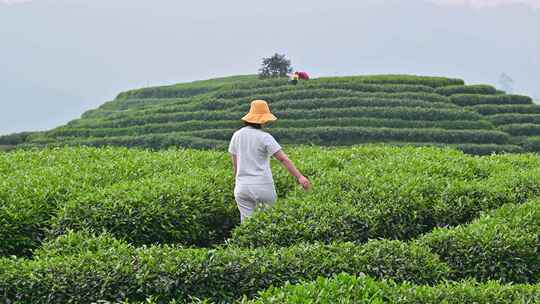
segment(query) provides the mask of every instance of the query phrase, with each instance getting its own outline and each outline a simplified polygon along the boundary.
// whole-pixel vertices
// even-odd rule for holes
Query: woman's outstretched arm
[[[309,180],[301,174],[301,172],[296,168],[294,164],[282,150],[280,150],[274,154],[274,157],[281,162],[284,167],[289,171],[289,173],[295,177],[300,185],[302,186],[304,190],[308,190],[311,188],[311,184]]]

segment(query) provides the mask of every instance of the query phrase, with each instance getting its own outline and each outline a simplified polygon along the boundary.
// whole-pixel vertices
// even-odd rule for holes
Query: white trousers
[[[241,222],[244,222],[245,219],[252,216],[256,209],[269,207],[273,205],[277,200],[277,196],[274,184],[245,185],[237,184],[234,190],[234,194],[241,216]]]

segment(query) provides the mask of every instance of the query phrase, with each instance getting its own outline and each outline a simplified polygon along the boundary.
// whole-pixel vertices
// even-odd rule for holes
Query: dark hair
[[[262,125],[260,124],[252,123],[244,121],[244,125],[246,126],[250,126],[257,129],[261,129],[262,127]]]

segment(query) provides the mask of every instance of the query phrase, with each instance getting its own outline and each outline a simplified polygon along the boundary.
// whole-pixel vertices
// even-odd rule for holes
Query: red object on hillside
[[[305,80],[309,80],[309,76],[308,73],[302,71],[300,72],[296,72],[296,73],[299,77],[300,79]]]

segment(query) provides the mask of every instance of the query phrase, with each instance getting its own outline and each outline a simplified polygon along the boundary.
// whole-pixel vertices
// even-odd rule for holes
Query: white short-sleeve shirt
[[[273,179],[270,164],[270,157],[277,152],[282,149],[272,135],[259,129],[248,126],[235,132],[232,137],[229,147],[229,153],[237,156],[237,166],[236,183],[244,185],[265,184],[273,184]]]

